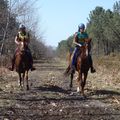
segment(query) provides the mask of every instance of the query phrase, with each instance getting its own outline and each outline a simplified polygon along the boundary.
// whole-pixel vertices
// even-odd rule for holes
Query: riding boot
[[[34,67],[33,66],[33,60],[34,59],[30,58],[31,63],[30,61],[30,67],[31,71],[33,71],[37,69]]]
[[[72,60],[70,73],[75,73],[76,68],[75,67],[76,62],[77,58],[77,54],[79,50],[80,49],[76,47],[74,51],[74,52]]]
[[[32,71],[36,70],[35,66],[34,68],[32,64],[31,68],[31,72]]]
[[[96,71],[94,67],[92,65],[91,69],[91,73],[95,73]]]
[[[12,67],[9,67],[9,70],[12,71],[14,70],[15,59],[15,55],[14,54],[12,61]]]
[[[93,68],[93,63],[91,55],[89,55],[89,59],[90,65],[91,73],[95,73],[96,71],[94,67]]]
[[[34,67],[33,66],[33,59],[31,53],[29,55],[31,63],[31,71],[33,71],[37,69]]]

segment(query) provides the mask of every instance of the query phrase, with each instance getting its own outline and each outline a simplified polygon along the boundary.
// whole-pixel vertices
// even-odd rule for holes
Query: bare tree
[[[12,54],[14,51],[15,47],[14,40],[15,36],[17,33],[18,28],[21,23],[25,25],[30,34],[31,38],[30,48],[31,48],[32,53],[36,59],[38,59],[47,56],[51,54],[52,56],[52,50],[45,45],[46,44],[42,41],[43,37],[42,37],[44,33],[40,31],[40,26],[38,24],[40,20],[39,19],[36,13],[36,9],[38,9],[33,5],[38,1],[36,0],[8,0],[7,12],[5,13],[4,11],[4,13],[6,16],[3,23],[5,24],[0,24],[0,26],[3,28],[0,31],[2,34],[3,35],[2,38],[0,45],[1,45],[0,50],[1,50],[0,54],[2,55],[4,50],[5,55],[7,52],[8,54],[10,53]],[[0,12],[1,15],[3,15],[3,12]],[[49,54],[48,52],[45,52],[48,51],[51,53]],[[9,50],[9,53],[8,52]]]
[[[2,55],[3,49],[3,48],[5,41],[6,36],[9,23],[10,14],[9,10],[10,12],[9,8],[7,12],[7,5],[5,10],[4,8],[4,12],[2,11],[3,12],[3,16],[6,16],[7,20],[6,18],[6,23],[5,27],[3,27],[1,26],[3,31],[3,35],[2,42],[0,50],[0,55]],[[3,0],[3,2],[4,2],[4,1]],[[2,17],[2,19],[3,19],[3,18]]]
[[[9,0],[8,2],[8,6],[5,6],[7,7],[5,12],[1,11],[0,14],[4,16],[4,19],[2,18],[4,21],[4,25],[2,25],[0,24],[2,32],[2,36],[0,36],[1,37],[2,37],[0,49],[0,55],[4,54],[3,53],[3,49],[5,49],[5,43],[8,37],[7,35],[9,32],[10,20],[14,15],[14,17],[17,21],[18,23],[22,23],[26,25],[29,30],[32,30],[33,28],[34,32],[36,27],[37,29],[37,21],[38,23],[37,19],[36,19],[32,16],[34,16],[33,10],[34,12],[34,8],[30,6],[33,6],[34,3],[38,1],[34,0]],[[3,0],[2,0],[3,2],[5,1]],[[13,33],[12,35],[14,36]],[[36,34],[35,32],[34,34]]]

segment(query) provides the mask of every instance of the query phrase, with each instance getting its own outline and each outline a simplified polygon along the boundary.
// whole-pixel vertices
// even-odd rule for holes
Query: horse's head
[[[80,50],[82,58],[83,57],[84,58],[88,56],[88,47],[86,43],[85,45],[81,46]]]
[[[27,47],[27,43],[24,41],[20,41],[19,44],[19,49],[22,53],[23,52],[25,51]]]
[[[92,38],[86,38],[85,41],[86,44],[89,44],[91,42]]]
[[[87,38],[86,40],[85,38],[85,44],[79,49],[81,49],[80,52],[81,50],[81,54],[83,57],[87,57],[89,53],[89,46],[92,39],[91,38]]]

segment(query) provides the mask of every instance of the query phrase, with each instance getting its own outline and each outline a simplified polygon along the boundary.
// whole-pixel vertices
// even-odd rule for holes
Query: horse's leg
[[[29,89],[28,78],[28,71],[26,71],[26,85],[28,91]]]
[[[18,84],[21,88],[21,83],[22,79],[20,71],[19,74],[18,72],[19,76]]]
[[[82,79],[82,75],[80,71],[78,71],[78,76],[77,81],[78,83],[77,92],[80,92],[80,87]]]
[[[23,86],[24,88],[24,83],[25,73],[24,71],[22,77]]]
[[[70,87],[69,85],[70,89],[73,87],[73,78],[74,74],[72,73],[71,72],[70,81]]]
[[[89,72],[85,72],[84,75],[84,76],[81,82],[81,92],[82,96],[86,96],[84,94],[84,88],[85,86],[88,73]]]

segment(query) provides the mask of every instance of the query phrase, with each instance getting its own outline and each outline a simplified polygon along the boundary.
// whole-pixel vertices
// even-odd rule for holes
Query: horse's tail
[[[64,74],[65,76],[69,76],[71,73],[71,63],[73,55],[72,56],[73,53],[69,51],[67,55],[68,66],[65,71]]]

